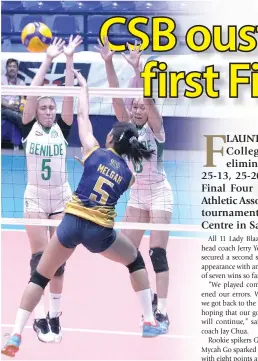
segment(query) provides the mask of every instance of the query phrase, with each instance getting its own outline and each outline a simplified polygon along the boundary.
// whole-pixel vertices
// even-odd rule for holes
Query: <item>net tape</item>
[[[79,96],[81,87],[75,86],[27,86],[14,86],[2,85],[1,88],[2,95],[10,95],[17,96],[17,94],[21,94],[25,96],[40,96],[44,95],[51,96]],[[118,98],[126,97],[131,98],[143,97],[143,88],[109,88],[89,87],[89,96],[104,97],[113,98],[117,97]]]

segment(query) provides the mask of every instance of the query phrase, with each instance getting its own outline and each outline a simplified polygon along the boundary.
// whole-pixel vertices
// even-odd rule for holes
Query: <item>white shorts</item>
[[[65,205],[71,198],[72,192],[70,187],[68,183],[66,183],[62,186],[58,187],[40,187],[32,185],[27,185],[24,196],[24,212],[29,212],[27,213],[33,212],[42,213],[50,215],[54,213],[60,213],[64,211]]]
[[[159,210],[163,211],[172,212],[173,204],[173,196],[172,189],[168,181],[164,179],[164,181],[154,184],[145,185],[139,184],[134,184],[131,189],[130,193],[130,197],[127,205],[132,207],[137,208],[148,211]]]

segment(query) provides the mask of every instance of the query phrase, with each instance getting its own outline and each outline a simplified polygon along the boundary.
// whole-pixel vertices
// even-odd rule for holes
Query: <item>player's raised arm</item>
[[[87,83],[85,78],[79,73],[74,69],[72,70],[76,77],[81,88],[80,94],[78,98],[78,107],[77,118],[78,124],[79,136],[83,149],[83,157],[94,147],[99,145],[93,134],[92,126],[89,117],[89,100]]]
[[[61,54],[63,50],[64,40],[55,38],[52,45],[49,46],[46,52],[46,56],[39,69],[36,74],[31,83],[31,86],[39,86],[43,85],[44,79],[47,72],[54,58]],[[26,103],[24,107],[23,116],[23,124],[27,124],[32,121],[35,117],[36,116],[37,100],[38,96],[28,96],[27,99]]]
[[[73,65],[73,56],[76,49],[82,42],[82,37],[78,35],[73,39],[73,38],[72,34],[69,39],[69,42],[67,46],[64,46],[64,53],[66,56],[66,67],[65,86],[73,86],[74,84],[74,75],[72,71]],[[70,96],[72,97],[64,97],[62,108],[62,118],[64,122],[68,125],[72,125],[73,119],[73,113],[74,97]]]
[[[111,51],[109,46],[108,37],[106,37],[104,41],[104,47],[101,43],[99,39],[98,41],[99,43],[99,47],[94,46],[100,53],[105,63],[106,70],[109,87],[114,88],[119,88],[119,81],[116,73],[114,67],[113,61],[113,57],[114,51]],[[125,122],[130,120],[130,114],[128,110],[126,109],[124,101],[122,98],[114,98],[112,99],[115,112],[115,114],[118,120],[122,122]]]
[[[162,116],[161,116],[157,107],[152,99],[147,98],[143,98],[143,102],[145,106],[148,113],[148,122],[154,133],[156,137],[162,141],[164,140],[163,121]],[[132,66],[135,72],[135,76],[134,80],[133,85],[138,88],[143,88],[143,78],[140,77],[141,72],[140,61],[140,57],[142,53],[140,50],[140,45],[138,46],[136,40],[135,43],[134,49],[130,48],[128,42],[127,45],[130,54],[127,55],[123,53],[122,54],[128,63],[128,64]]]

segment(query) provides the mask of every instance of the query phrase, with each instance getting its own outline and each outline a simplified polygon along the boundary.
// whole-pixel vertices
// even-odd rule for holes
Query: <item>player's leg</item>
[[[31,251],[30,267],[30,271],[31,275],[35,271],[42,256],[43,252],[46,247],[48,243],[48,226],[32,226],[28,225],[25,226],[26,230],[29,240]],[[54,337],[52,333],[48,322],[46,318],[45,308],[44,301],[44,294],[41,298],[34,310],[34,317],[33,328],[37,335],[39,340],[43,342],[54,342]],[[24,218],[29,219],[47,219],[47,215],[42,212],[35,212],[29,210],[24,213]]]
[[[148,190],[141,190],[133,189],[130,193],[130,197],[127,206],[125,214],[122,222],[145,223],[150,223],[150,212],[149,214],[151,194]],[[140,246],[141,241],[146,230],[139,230],[135,229],[133,230],[121,230],[122,234],[126,236],[135,246],[138,249]],[[157,308],[157,295],[151,288],[152,302],[153,312],[155,312]]]
[[[18,350],[21,342],[21,335],[31,313],[41,298],[45,288],[59,267],[68,260],[68,259],[72,254],[76,246],[77,245],[71,245],[70,247],[66,247],[61,244],[56,234],[55,234],[47,246],[43,254],[36,270],[31,277],[30,281],[26,288],[22,298],[21,303],[16,316],[15,325],[11,336],[8,340],[1,352],[6,355],[13,357]]]
[[[56,344],[60,342],[62,338],[62,334],[60,322],[61,310],[61,297],[63,289],[65,267],[64,263],[57,271],[53,277],[50,282],[50,304],[49,311],[47,317],[50,327],[55,339]],[[51,212],[48,217],[53,220],[61,220],[64,215],[63,210],[64,212],[65,205],[70,199],[72,195],[71,189],[68,183],[56,188],[50,194],[50,204]],[[54,234],[56,230],[56,227],[49,227],[50,237],[51,239]]]
[[[61,310],[61,299],[63,288],[64,278],[65,264],[63,264],[56,272],[54,276],[50,282],[50,291],[49,296],[50,300],[49,311],[47,317],[50,327],[55,339],[55,342],[58,343],[62,340],[62,334],[60,322]],[[58,213],[50,215],[49,219],[60,220],[63,218],[63,213]],[[56,231],[56,227],[49,227],[50,237],[51,239]]]
[[[156,316],[156,319],[169,322],[166,309],[167,304],[167,300],[169,285],[169,269],[166,251],[169,237],[169,232],[160,230],[152,230],[150,236],[150,256],[154,271],[156,274],[156,285],[157,289],[158,301]],[[154,197],[151,212],[151,223],[162,224],[170,224],[172,213],[172,208],[173,200],[171,190],[167,188],[166,192],[162,191],[161,197]]]
[[[129,269],[131,284],[138,297],[142,307],[144,316],[143,331],[143,337],[151,337],[166,333],[167,331],[167,325],[163,323],[158,323],[155,321],[152,309],[151,293],[148,276],[143,259],[140,252],[136,248],[122,233],[115,235],[115,239],[111,245],[104,251],[99,254],[113,261],[118,262],[124,265]]]
[[[59,267],[69,259],[76,247],[70,248],[64,247],[59,241],[58,237],[55,233],[48,244],[44,251],[40,261],[36,270],[31,277],[29,285],[27,287],[28,291],[24,293],[20,306],[21,308],[30,312],[34,309],[39,294],[42,294],[44,287],[41,283],[42,283],[41,279],[45,278],[45,283],[49,283]]]
[[[167,316],[166,308],[169,284],[169,268],[167,258],[166,250],[169,237],[169,232],[160,230],[152,230],[150,237],[150,256],[153,266],[154,271],[156,274],[156,286],[157,290],[158,302],[157,309],[162,315]],[[152,223],[162,223],[166,224],[170,223],[171,213],[162,211],[152,211]],[[163,220],[158,222],[153,219],[159,219]]]
[[[123,222],[138,223],[149,223],[149,213],[147,210],[127,205],[124,217],[123,218]],[[131,241],[137,249],[139,248],[142,238],[145,232],[145,230],[129,229],[123,229],[122,228],[121,233]],[[130,201],[129,199],[129,203],[130,205]]]

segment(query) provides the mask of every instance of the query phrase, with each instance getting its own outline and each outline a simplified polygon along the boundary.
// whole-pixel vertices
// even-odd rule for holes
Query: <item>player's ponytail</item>
[[[138,132],[136,128],[133,124],[129,123],[119,123],[114,126],[112,130],[114,149],[119,155],[125,155],[128,159],[133,161],[136,164],[140,163],[144,159],[149,160],[156,151],[147,149],[145,145],[144,145],[138,141]]]
[[[129,140],[129,144],[130,142],[131,146],[129,150],[128,158],[131,159],[136,164],[140,163],[142,160],[143,159],[149,160],[151,158],[155,151],[153,150],[148,150],[145,145],[144,145],[138,141],[138,139],[133,136]]]

